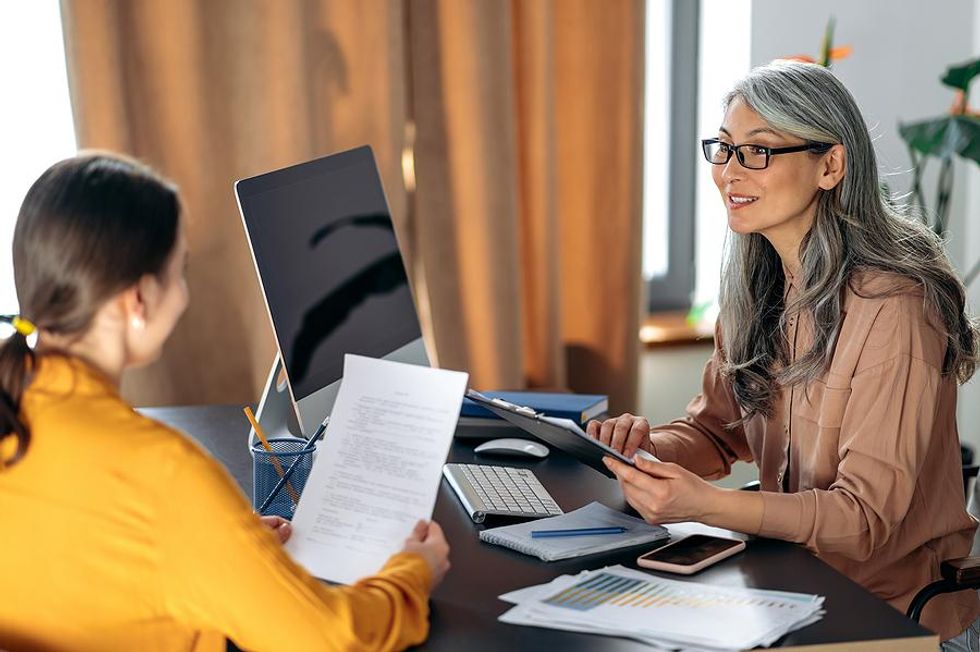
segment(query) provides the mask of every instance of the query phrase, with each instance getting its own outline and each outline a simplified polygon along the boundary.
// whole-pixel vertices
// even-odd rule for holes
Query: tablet
[[[498,398],[491,399],[474,390],[468,390],[466,396],[508,422],[514,424],[538,439],[575,457],[588,466],[609,477],[616,477],[602,462],[603,456],[609,456],[631,466],[635,466],[634,462],[614,449],[587,435],[578,424],[569,419],[550,417],[535,411],[531,408],[513,404]]]

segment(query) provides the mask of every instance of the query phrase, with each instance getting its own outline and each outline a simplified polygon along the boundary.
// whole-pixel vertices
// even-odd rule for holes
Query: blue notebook
[[[596,395],[561,393],[547,393],[528,391],[522,392],[500,391],[489,391],[480,393],[490,398],[499,398],[519,406],[526,406],[550,416],[570,419],[581,424],[598,415],[608,411],[608,397],[604,395]],[[460,415],[464,417],[477,417],[491,419],[499,418],[470,399],[464,398]]]

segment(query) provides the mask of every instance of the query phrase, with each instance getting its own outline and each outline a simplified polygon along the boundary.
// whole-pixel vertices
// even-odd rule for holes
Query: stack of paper
[[[715,586],[701,583],[668,580],[620,566],[613,566],[572,576],[561,576],[551,582],[502,595],[500,599],[517,605],[498,618],[501,622],[632,638],[660,649],[679,650],[718,651],[768,646],[787,633],[819,620],[823,614],[823,596],[775,591]]]

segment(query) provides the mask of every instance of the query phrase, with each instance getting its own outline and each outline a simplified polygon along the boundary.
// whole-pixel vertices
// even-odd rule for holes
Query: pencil
[[[281,477],[272,490],[257,510],[261,514],[272,502],[285,483],[287,483],[299,464],[301,455],[295,459],[285,471],[285,475]],[[301,454],[312,452],[318,439],[322,437],[326,427],[326,421],[330,418],[327,417],[314,434],[307,442],[306,446],[302,449]]]
[[[283,479],[284,471],[278,458],[274,453],[262,429],[249,406],[245,406],[243,410],[245,414],[252,426],[263,447],[270,455],[271,462],[279,477]],[[294,505],[298,504],[299,496],[293,486],[287,480],[286,489]]]

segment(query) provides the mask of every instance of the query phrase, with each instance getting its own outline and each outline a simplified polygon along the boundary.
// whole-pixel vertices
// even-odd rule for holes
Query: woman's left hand
[[[609,457],[602,459],[607,467],[616,475],[626,500],[647,522],[655,524],[702,520],[718,489],[698,476],[676,464],[652,461],[637,455],[635,459],[635,468]]]
[[[292,533],[292,527],[290,521],[280,516],[271,515],[267,516],[260,516],[260,520],[276,534],[281,544],[286,544]]]

